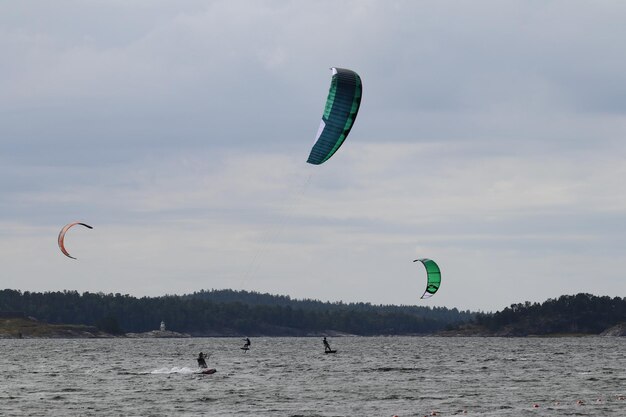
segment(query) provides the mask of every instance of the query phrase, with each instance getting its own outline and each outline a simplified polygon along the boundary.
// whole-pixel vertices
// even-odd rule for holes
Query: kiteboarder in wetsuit
[[[251,343],[249,338],[246,338],[244,339],[245,343],[243,347],[244,349],[248,349],[250,347]]]
[[[332,350],[327,340],[326,341],[326,337],[324,337],[323,340],[324,347],[326,352],[330,351]]]
[[[203,352],[200,352],[198,358],[197,357],[198,366],[201,368],[206,368],[208,367],[205,360],[207,357]]]

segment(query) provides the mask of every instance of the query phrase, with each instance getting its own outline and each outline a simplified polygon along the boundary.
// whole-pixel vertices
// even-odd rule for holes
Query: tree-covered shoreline
[[[533,303],[529,302],[514,304],[498,312],[491,314],[477,314],[474,323],[489,332],[496,335],[516,336],[568,334],[599,334],[612,327],[626,322],[626,298],[602,296],[596,296],[584,293],[573,295],[564,295],[557,298],[549,299],[542,303]]]
[[[298,300],[287,296],[235,290],[203,290],[189,294],[139,298],[128,295],[67,291],[47,292],[41,293],[6,289],[0,292],[0,313],[10,314],[14,312],[33,317],[46,323],[91,326],[110,334],[139,333],[157,329],[162,320],[166,322],[168,330],[198,336],[304,336],[324,334],[348,334],[366,336],[389,335],[432,335],[501,336],[597,335],[614,326],[626,324],[626,298],[602,296],[587,294],[566,295],[540,303],[518,303],[494,313],[478,313],[442,307],[375,305],[368,303],[325,302],[308,299]]]
[[[143,332],[154,330],[162,320],[166,322],[169,330],[199,336],[261,335],[276,336],[299,336],[332,332],[367,336],[384,335],[432,334],[447,327],[471,320],[475,314],[468,311],[462,312],[454,308],[405,306],[374,305],[367,303],[333,303],[314,300],[294,300],[289,297],[243,291],[221,290],[202,291],[182,296],[172,295],[139,298],[128,295],[68,291],[46,292],[42,293],[7,289],[0,291],[0,311],[17,311],[49,323],[79,324],[96,326],[101,330],[116,334],[127,332]]]

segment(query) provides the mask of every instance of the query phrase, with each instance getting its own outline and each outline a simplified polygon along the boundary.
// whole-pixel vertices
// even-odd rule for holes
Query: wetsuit
[[[325,351],[329,351],[332,350],[329,344],[326,339],[325,337],[323,340],[324,347],[325,349]]]
[[[198,366],[202,368],[207,368],[207,365],[205,359],[205,355],[201,352],[197,358]]]

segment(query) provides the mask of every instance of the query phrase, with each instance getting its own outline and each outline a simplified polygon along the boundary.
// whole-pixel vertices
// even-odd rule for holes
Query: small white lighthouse
[[[160,331],[165,331],[166,329],[165,322],[163,321],[161,321],[160,327]]]

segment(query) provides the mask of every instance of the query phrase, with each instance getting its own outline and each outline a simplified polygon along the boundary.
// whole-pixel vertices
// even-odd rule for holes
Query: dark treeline
[[[41,293],[6,289],[0,292],[0,311],[19,311],[43,321],[55,323],[94,325],[110,333],[141,332],[157,329],[162,319],[166,322],[168,330],[199,335],[300,335],[320,333],[329,330],[360,335],[388,335],[432,333],[454,324],[470,320],[474,315],[469,312],[460,312],[456,309],[401,306],[379,306],[363,303],[327,303],[311,300],[297,301],[288,297],[242,291],[203,291],[188,295],[137,298],[129,295],[96,293],[70,291]]]
[[[576,295],[565,295],[555,299],[549,299],[541,304],[528,302],[513,305],[493,314],[477,314],[474,322],[494,332],[505,332],[511,335],[574,333],[597,334],[615,325],[626,322],[626,298],[604,296],[600,297],[589,294],[581,293]]]
[[[225,289],[226,290],[202,290],[182,297],[195,298],[219,303],[238,302],[254,306],[262,305],[288,306],[305,310],[324,311],[331,311],[348,310],[362,312],[375,310],[379,312],[390,313],[400,313],[419,316],[424,318],[428,318],[448,323],[471,321],[475,314],[468,311],[460,311],[455,308],[415,306],[377,305],[361,302],[357,303],[331,302],[326,302],[310,299],[293,299],[288,296],[282,296],[263,293]]]

